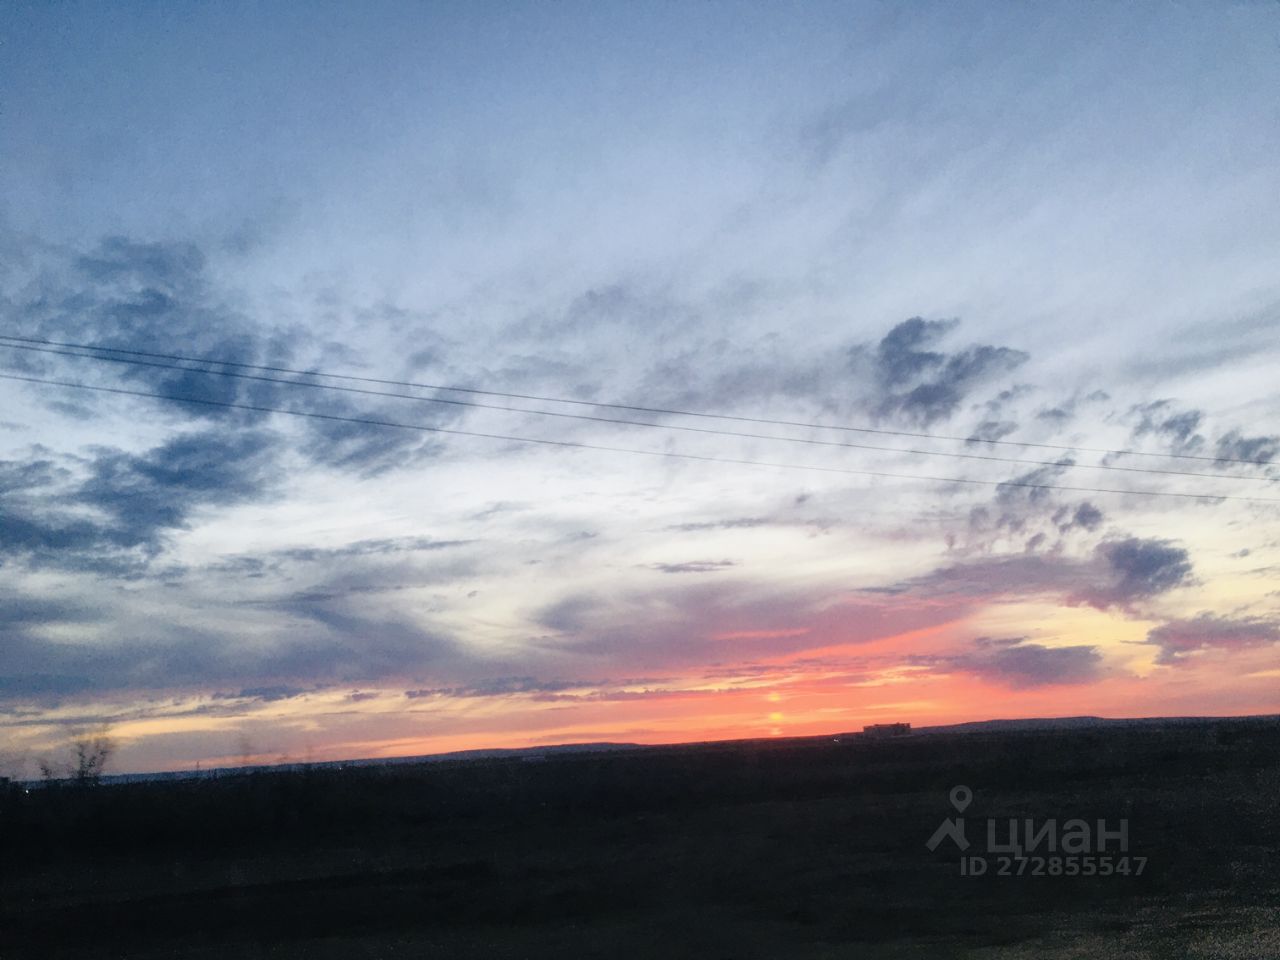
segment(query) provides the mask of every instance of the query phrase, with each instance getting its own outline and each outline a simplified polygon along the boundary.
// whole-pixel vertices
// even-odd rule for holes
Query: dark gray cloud
[[[1144,539],[1132,537],[1101,543],[1095,551],[1095,559],[1101,562],[1103,576],[1075,592],[1072,599],[1102,609],[1114,606],[1126,607],[1138,601],[1148,599],[1193,582],[1193,568],[1188,552],[1170,541],[1158,539]]]
[[[172,579],[193,575],[220,574],[238,578],[261,579],[269,575],[293,572],[294,565],[332,565],[370,558],[389,558],[407,554],[432,553],[463,547],[475,542],[468,540],[442,540],[421,536],[391,537],[355,541],[336,547],[291,547],[250,555],[233,555],[224,557],[198,568],[166,567],[162,573]],[[399,589],[402,585],[387,583],[384,578],[375,588],[384,590]],[[347,590],[372,589],[374,584],[347,583]],[[345,570],[348,577],[359,576],[359,571],[346,565]],[[366,571],[369,575],[383,576],[385,568]],[[323,596],[332,596],[332,592],[323,592]]]
[[[141,242],[123,237],[108,237],[88,253],[50,264],[41,288],[14,308],[15,332],[42,339],[88,343],[127,350],[177,353],[210,361],[286,365],[303,336],[296,332],[259,336],[247,320],[220,302],[209,282],[205,255],[196,244],[180,242]],[[183,397],[224,402],[269,403],[274,393],[265,386],[183,370],[120,364],[101,364],[37,354],[14,355],[5,349],[7,358],[48,372],[52,370],[98,373],[173,399],[173,409],[192,419],[255,422],[262,415],[181,401]]]
[[[228,596],[204,567],[178,591],[152,577],[130,588],[127,597],[107,586],[97,593],[82,579],[74,602],[15,591],[0,601],[0,695],[11,700],[129,691],[193,689],[241,689],[240,698],[269,698],[277,688],[300,689],[427,677],[466,677],[490,666],[445,631],[423,622],[422,589],[472,575],[472,558],[451,555],[458,542],[405,537],[372,539],[330,549],[282,550],[257,563],[232,563],[233,575],[260,578],[270,572],[286,583],[307,577],[310,586],[281,597],[262,599],[238,593]],[[62,642],[63,625],[74,625],[77,642]]]
[[[954,350],[938,349],[938,344],[959,322],[913,318],[902,322],[877,341],[856,340],[839,348],[798,352],[776,333],[747,338],[731,334],[690,341],[689,337],[670,337],[672,346],[653,351],[653,358],[629,387],[613,385],[614,399],[649,407],[698,410],[759,409],[773,397],[797,402],[826,417],[894,417],[922,426],[950,417],[982,389],[1029,359],[1025,352],[1001,346],[977,344]],[[671,302],[665,294],[628,288],[626,293],[585,298],[597,306],[608,305],[595,327],[582,325],[584,314],[574,309],[554,329],[572,328],[595,337],[611,335],[616,342],[599,344],[601,350],[616,352],[618,339],[631,343],[639,334],[652,341],[656,330],[714,330],[694,308]],[[550,390],[582,399],[594,399],[605,390],[579,349],[571,352],[544,344],[539,355],[520,358],[516,365],[492,371],[491,380],[508,384],[509,388]],[[1030,387],[1005,389],[1001,394],[1011,401]],[[524,322],[515,331],[523,337],[537,327]],[[995,422],[1007,419],[991,409],[986,419]],[[987,432],[1006,428],[987,426]]]
[[[1067,548],[1072,537],[1097,531],[1105,519],[1102,511],[1089,501],[1063,502],[1063,493],[1043,487],[1060,482],[1074,463],[1071,459],[1065,458],[1054,464],[1036,468],[998,486],[990,502],[971,507],[963,537],[951,532],[948,541],[952,548],[962,543],[967,550],[992,551],[1003,541],[1011,541],[1027,552],[1051,551],[1060,552]]]
[[[1192,565],[1188,551],[1168,540],[1127,538],[1104,541],[1083,558],[1057,553],[991,557],[986,556],[936,569],[932,572],[868,592],[921,597],[967,597],[977,603],[1002,597],[1051,595],[1071,604],[1089,605],[1099,609],[1128,608],[1194,582]]]
[[[1221,469],[1231,469],[1238,466],[1229,461],[1245,461],[1261,465],[1273,463],[1280,454],[1280,436],[1267,434],[1247,436],[1238,428],[1230,429],[1211,442],[1200,431],[1205,422],[1203,412],[1196,410],[1178,410],[1172,400],[1165,399],[1132,406],[1126,416],[1137,419],[1131,435],[1134,441],[1151,436],[1160,440],[1171,453],[1219,458],[1215,466]],[[1108,456],[1103,462],[1112,462],[1116,457]]]
[[[1054,685],[1087,683],[1100,678],[1103,660],[1098,650],[1094,645],[1078,645],[1055,647],[1026,642],[1026,638],[998,639],[980,638],[974,641],[973,651],[944,659],[953,667],[1018,688]]]
[[[1176,411],[1171,400],[1165,399],[1137,405],[1130,409],[1129,415],[1138,419],[1132,431],[1134,440],[1153,435],[1166,442],[1171,452],[1181,454],[1192,454],[1202,449],[1206,440],[1197,432],[1203,421],[1203,413],[1195,410]]]
[[[303,688],[279,684],[281,685],[246,687],[234,693],[217,692],[211,695],[214,700],[252,700],[262,702],[272,702],[294,698],[302,695],[310,691]]]
[[[900,416],[914,423],[928,425],[952,416],[973,388],[999,375],[1011,372],[1029,359],[1029,355],[1019,350],[988,345],[975,345],[950,354],[933,348],[959,323],[954,320],[929,320],[916,316],[897,325],[884,336],[874,351],[874,368],[885,393],[875,411],[883,416]]]
[[[729,530],[752,529],[769,526],[776,527],[794,527],[811,528],[816,531],[825,532],[842,522],[837,520],[828,518],[793,518],[782,515],[771,517],[736,517],[707,521],[694,521],[668,525],[665,530],[686,533]],[[801,494],[794,499],[794,506],[801,506],[809,500],[808,495]]]
[[[78,478],[73,470],[42,459],[17,467],[11,463],[0,464],[0,483],[6,492],[0,507],[0,557],[22,558],[34,565],[121,573],[136,572],[161,550],[167,535],[188,525],[195,511],[250,501],[264,496],[276,482],[275,435],[260,429],[234,429],[230,432],[217,425],[179,435],[139,455],[108,448],[97,448]]]
[[[965,442],[971,446],[976,445],[983,441],[993,441],[1002,439],[1018,430],[1018,424],[1010,420],[984,420],[970,431],[970,438]]]
[[[1007,508],[1046,504],[1055,496],[1054,491],[1046,488],[1060,482],[1063,475],[1075,465],[1075,460],[1070,457],[1062,457],[1055,462],[1031,470],[997,486],[995,498],[997,504]]]
[[[1102,511],[1092,503],[1087,500],[1078,504],[1073,508],[1065,506],[1054,512],[1052,519],[1053,523],[1063,532],[1077,528],[1090,532],[1096,531],[1104,521],[1105,517]]]
[[[936,342],[958,325],[959,320],[927,320],[917,316],[901,322],[889,331],[881,340],[876,351],[878,360],[881,380],[891,387],[904,387],[945,365],[948,358],[942,352],[920,349]]]
[[[99,636],[93,643],[61,643],[23,629],[5,630],[5,641],[0,647],[0,693],[10,700],[104,692],[239,687],[246,698],[270,699],[275,691],[308,683],[325,686],[422,675],[439,664],[466,661],[456,644],[445,635],[420,626],[387,610],[362,611],[346,596],[323,604],[295,605],[285,611],[293,616],[293,624],[274,624],[266,637],[243,638],[219,625],[190,626],[187,617],[166,616],[163,627],[119,625],[106,618],[93,623]]]
[[[80,598],[42,597],[7,591],[0,598],[0,632],[9,631],[22,627],[51,624],[78,624],[95,621],[98,616],[90,605]]]
[[[435,697],[466,698],[502,696],[535,693],[553,693],[609,682],[605,680],[561,679],[543,680],[530,676],[488,678],[462,685],[405,690],[404,695],[410,699],[421,699]]]
[[[413,617],[382,604],[361,602],[360,593],[336,592],[330,595],[278,602],[273,608],[289,616],[309,639],[304,643],[292,644],[272,655],[282,671],[266,675],[352,682],[419,675],[436,667],[469,659],[452,637],[417,623]]]
[[[276,478],[274,450],[279,438],[264,430],[225,432],[215,429],[180,434],[141,455],[107,449],[98,451],[89,477],[81,484],[76,494],[77,502],[109,516],[126,538],[141,543],[152,541],[158,531],[182,528],[194,510],[203,506],[222,506],[257,499]]]
[[[336,548],[315,548],[311,547],[289,548],[273,552],[271,556],[292,560],[307,562],[322,560],[345,559],[356,557],[377,556],[410,552],[431,552],[464,546],[472,542],[467,540],[439,540],[423,536],[410,536],[406,537],[367,539],[353,542]]]
[[[50,459],[30,459],[23,461],[0,461],[0,496],[18,495],[42,488],[51,488],[60,483],[65,481],[71,476],[71,472]],[[45,452],[43,448],[37,447],[31,450],[33,457]]]
[[[1266,464],[1274,462],[1280,453],[1280,436],[1272,435],[1263,435],[1248,437],[1243,435],[1236,429],[1218,438],[1215,447],[1215,455],[1222,459],[1243,460],[1258,464]]]
[[[548,629],[568,633],[573,633],[581,630],[586,626],[588,619],[607,606],[607,599],[588,593],[580,593],[565,597],[543,608],[536,616],[536,623]]]
[[[737,565],[737,561],[727,560],[706,560],[702,561],[690,561],[674,563],[659,563],[651,564],[649,568],[668,574],[703,573],[720,571]]]
[[[761,517],[742,517],[719,520],[691,522],[672,525],[666,529],[681,532],[698,532],[711,530],[748,529],[770,525],[779,521]]]
[[[0,597],[0,700],[35,697],[54,698],[81,693],[93,687],[90,672],[69,662],[66,658],[44,656],[45,643],[34,634],[38,631],[67,626],[81,627],[99,623],[104,615],[81,598],[43,597],[7,589]]]
[[[1037,412],[1036,417],[1039,420],[1046,421],[1058,427],[1063,426],[1069,422],[1074,415],[1072,411],[1060,406],[1058,407],[1046,408]]]
[[[976,602],[1000,596],[1063,593],[1070,589],[1085,567],[1084,562],[1059,556],[1018,556],[984,557],[940,567],[929,573],[880,587],[866,588],[866,592],[895,596],[934,597],[972,597]]]
[[[1163,664],[1176,664],[1184,662],[1197,652],[1212,650],[1234,650],[1280,643],[1280,622],[1273,618],[1249,617],[1224,617],[1203,611],[1194,618],[1168,621],[1148,632],[1147,642],[1161,648],[1156,661]]]
[[[171,419],[253,426],[267,419],[270,413],[217,406],[228,403],[270,408],[299,409],[330,416],[406,421],[432,427],[459,419],[460,407],[368,398],[357,402],[342,394],[290,385],[305,378],[290,374],[249,371],[225,364],[259,364],[306,369],[306,357],[334,352],[301,328],[264,327],[229,307],[214,285],[204,253],[196,244],[145,242],[117,236],[101,241],[91,252],[51,262],[36,291],[28,291],[5,312],[11,331],[23,336],[199,358],[200,364],[174,363],[160,358],[127,358],[141,363],[102,362],[0,348],[0,359],[10,368],[33,374],[138,389],[170,399],[156,410]],[[423,433],[330,420],[290,418],[302,435],[299,450],[318,464],[371,476],[438,454],[441,441]],[[77,417],[91,416],[100,397],[32,388],[52,408]],[[245,378],[245,374],[274,378],[272,382]],[[209,374],[208,369],[239,376]]]

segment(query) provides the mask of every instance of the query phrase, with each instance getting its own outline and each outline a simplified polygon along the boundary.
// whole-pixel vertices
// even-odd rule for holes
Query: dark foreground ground
[[[535,763],[515,758],[227,777],[215,779],[10,792],[0,804],[0,957],[150,957],[735,958],[1280,958],[1280,721],[1264,719],[1041,732],[944,733],[881,741],[844,737],[559,755]],[[1128,822],[1128,875],[1111,841],[1112,875],[1035,875],[1032,860],[1021,877],[992,875],[960,876],[958,851],[948,840],[931,853],[924,844],[953,810],[947,794],[959,783],[973,788],[974,800],[964,812],[971,853],[986,854],[986,819],[996,817],[1004,840],[1009,818]]]

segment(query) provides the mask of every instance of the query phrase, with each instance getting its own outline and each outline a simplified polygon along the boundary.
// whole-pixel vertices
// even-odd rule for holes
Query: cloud
[[[463,685],[406,690],[404,696],[410,699],[421,699],[433,697],[474,698],[505,696],[520,694],[557,693],[562,691],[610,683],[606,680],[566,680],[562,679],[542,680],[529,676],[514,676],[483,679]]]
[[[271,575],[297,575],[301,566],[335,567],[341,571],[329,579],[319,595],[327,597],[343,592],[403,589],[403,585],[388,581],[386,564],[364,568],[350,562],[370,559],[399,557],[414,554],[429,554],[452,550],[474,544],[472,540],[441,540],[420,536],[360,540],[334,547],[288,547],[254,554],[228,555],[198,567],[166,566],[160,573],[169,580],[193,576],[224,575],[248,579],[263,579]],[[459,575],[470,567],[455,562],[451,570]],[[430,573],[433,579],[439,578],[443,571],[437,567]],[[293,596],[315,598],[317,590]]]
[[[184,242],[142,242],[124,237],[109,237],[85,254],[58,257],[48,265],[40,286],[8,310],[15,333],[34,338],[194,357],[198,364],[116,355],[132,363],[78,359],[5,349],[0,354],[10,367],[41,376],[54,375],[102,385],[126,385],[170,399],[162,409],[167,416],[198,423],[215,422],[254,427],[272,416],[267,412],[226,408],[218,403],[301,410],[337,417],[406,420],[426,426],[442,425],[462,417],[462,408],[441,404],[418,404],[407,417],[405,401],[362,398],[359,403],[340,393],[291,385],[309,378],[286,373],[243,370],[242,363],[306,369],[305,355],[323,353],[327,349],[302,327],[272,327],[252,320],[231,308],[215,285],[204,252],[196,244]],[[416,431],[369,426],[336,420],[290,418],[301,437],[297,448],[314,463],[371,477],[440,453],[441,440]],[[33,387],[48,407],[66,409],[67,395]],[[99,398],[77,394],[72,415],[92,414]],[[271,377],[270,383],[243,375]]]
[[[1280,436],[1268,435],[1249,437],[1244,436],[1237,430],[1232,430],[1218,439],[1215,448],[1216,456],[1223,459],[1242,460],[1260,464],[1273,463],[1280,454]]]
[[[939,352],[921,350],[922,346],[935,342],[958,325],[958,320],[926,320],[920,317],[913,317],[898,324],[881,339],[877,351],[881,380],[891,387],[905,386],[927,373],[931,373],[946,363],[947,357]]]
[[[348,419],[342,420],[313,419],[306,421],[305,435],[299,445],[300,452],[315,463],[335,469],[350,470],[365,478],[373,478],[394,469],[406,468],[440,455],[445,448],[443,440],[417,431],[377,426],[351,421],[368,419],[419,424],[425,426],[441,426],[458,418],[460,408],[436,406],[413,408],[406,417],[406,406],[386,402],[378,403],[370,399],[358,403],[326,394],[318,398],[309,397],[302,409]],[[299,405],[295,402],[285,405],[299,410]]]
[[[1002,639],[980,638],[974,641],[974,651],[952,657],[946,661],[956,668],[984,677],[998,680],[1016,688],[1088,683],[1097,680],[1101,674],[1102,658],[1095,645],[1080,645],[1053,647],[1025,642],[1025,638]]]
[[[86,676],[32,672],[27,672],[20,675],[8,675],[0,674],[0,698],[61,697],[83,693],[94,688],[94,681]]]
[[[828,588],[816,585],[808,590],[783,590],[758,581],[698,580],[648,589],[569,595],[535,614],[536,623],[555,634],[545,640],[547,657],[570,657],[581,663],[608,664],[610,669],[649,670],[685,665],[737,663],[748,657],[788,654],[823,647],[863,643],[954,621],[971,608],[962,600],[921,604],[861,596],[833,596]]]
[[[983,441],[993,441],[1000,440],[1016,431],[1019,427],[1016,422],[1009,420],[985,420],[969,431],[971,437],[966,440],[967,445],[973,446]]]
[[[670,574],[715,572],[738,565],[736,561],[728,560],[715,561],[707,560],[705,561],[691,561],[676,563],[657,563],[649,565],[651,569]]]
[[[1198,431],[1203,422],[1203,414],[1196,410],[1175,411],[1172,401],[1166,399],[1132,407],[1128,413],[1139,416],[1139,420],[1131,435],[1136,439],[1146,436],[1156,436],[1168,441],[1170,451],[1176,454],[1208,455],[1204,453],[1208,440]],[[1273,462],[1280,453],[1280,436],[1270,435],[1246,436],[1237,428],[1220,435],[1212,445],[1213,455],[1220,460],[1218,467],[1231,467],[1226,461],[1245,461],[1261,465]]]
[[[295,622],[247,623],[258,628],[244,636],[232,625],[209,622],[193,626],[170,608],[160,622],[123,625],[108,611],[94,625],[99,635],[93,643],[63,642],[26,631],[8,631],[0,651],[0,692],[8,699],[28,699],[56,695],[240,686],[243,696],[269,700],[274,692],[306,683],[321,686],[421,675],[440,665],[455,666],[469,662],[452,638],[387,611],[362,612],[339,600],[321,604],[291,607]]]
[[[768,527],[803,527],[825,532],[838,525],[839,521],[821,518],[788,518],[783,515],[773,517],[739,517],[708,521],[694,521],[668,525],[665,530],[686,533],[695,533],[711,531],[740,530]],[[801,506],[810,499],[808,494],[801,494],[794,499],[795,506]]]
[[[989,504],[980,504],[969,509],[964,545],[969,549],[991,550],[1003,540],[1011,540],[1028,552],[1047,550],[1058,552],[1065,550],[1072,535],[1094,532],[1104,521],[1103,512],[1090,501],[1062,502],[1063,494],[1044,486],[1057,484],[1074,463],[1070,458],[1063,458],[1056,463],[1036,468],[999,485]],[[952,532],[950,542],[955,545],[958,537]]]
[[[874,351],[873,364],[885,394],[878,404],[877,413],[883,416],[900,415],[913,422],[928,425],[951,417],[972,388],[1000,374],[1011,372],[1029,359],[1028,353],[1004,347],[978,344],[950,354],[930,349],[959,324],[956,320],[930,320],[915,316],[897,325],[882,338]]]
[[[103,239],[89,252],[65,257],[47,265],[43,288],[15,308],[17,332],[27,336],[58,341],[85,342],[118,349],[178,353],[214,362],[286,364],[302,335],[278,332],[263,338],[248,320],[223,304],[209,281],[207,259],[198,245],[187,242],[144,242],[117,236]],[[101,373],[173,399],[173,409],[194,420],[224,420],[251,424],[263,416],[204,404],[184,403],[183,398],[228,402],[269,403],[273,393],[270,387],[224,377],[202,375],[194,370],[84,361],[38,354],[24,354],[26,363],[48,370]]]
[[[1054,513],[1053,521],[1062,532],[1077,528],[1090,532],[1097,530],[1105,519],[1103,512],[1089,501],[1084,501],[1076,506],[1073,512],[1069,507],[1064,507]]]
[[[77,489],[76,500],[111,517],[126,538],[142,543],[152,540],[158,531],[183,527],[194,510],[202,506],[222,506],[257,499],[276,478],[273,451],[279,438],[264,430],[228,432],[216,428],[181,434],[140,455],[102,449],[94,462],[89,478]]]
[[[211,695],[214,700],[234,699],[239,700],[253,700],[263,702],[274,702],[298,697],[308,692],[305,688],[284,685],[245,687],[235,693],[215,693]]]
[[[0,510],[0,556],[21,557],[33,565],[123,573],[135,572],[159,552],[168,533],[186,527],[201,508],[225,506],[261,498],[276,481],[275,435],[263,430],[231,430],[213,426],[179,435],[139,455],[110,448],[96,448],[80,478],[72,470],[42,459],[17,468],[11,463],[0,463],[0,486],[6,491],[5,504]]]
[[[1131,432],[1134,439],[1152,435],[1165,439],[1169,444],[1171,452],[1181,454],[1195,453],[1204,445],[1204,438],[1196,432],[1203,420],[1202,412],[1196,410],[1174,411],[1171,400],[1164,399],[1134,406],[1128,412],[1138,417],[1138,422]]]
[[[698,532],[710,530],[747,529],[761,527],[780,522],[775,520],[759,517],[742,517],[711,521],[688,522],[672,525],[666,529],[682,532]]]
[[[372,539],[329,550],[285,550],[259,564],[233,564],[232,575],[278,575],[285,584],[308,578],[307,587],[284,597],[260,599],[246,586],[227,589],[210,568],[196,568],[202,575],[175,579],[166,568],[140,577],[125,592],[77,574],[94,562],[95,549],[86,548],[83,561],[63,554],[59,565],[72,574],[45,586],[50,574],[42,572],[0,598],[0,696],[10,700],[137,691],[244,688],[259,696],[265,687],[317,687],[423,677],[466,677],[491,667],[483,651],[466,646],[423,607],[424,587],[438,587],[451,579],[470,576],[471,559],[454,557],[446,542],[417,537]],[[56,595],[56,589],[67,589],[69,600]]]
[[[1269,618],[1233,618],[1202,612],[1193,618],[1169,621],[1149,631],[1146,641],[1160,648],[1157,663],[1172,665],[1187,662],[1197,652],[1212,650],[1234,650],[1280,643],[1280,621]]]
[[[867,592],[923,598],[944,597],[966,597],[977,603],[1005,597],[1053,596],[1068,604],[1090,605],[1098,609],[1125,608],[1194,582],[1189,552],[1167,540],[1129,537],[1101,542],[1085,557],[1073,557],[1060,554],[1038,554],[980,558],[951,565],[883,587],[870,588]]]
[[[7,592],[0,598],[0,631],[10,631],[17,628],[51,624],[80,624],[93,621],[98,618],[91,606],[78,598],[48,598],[19,593]]]
[[[311,547],[289,548],[274,552],[271,556],[306,562],[321,560],[346,559],[355,557],[380,556],[410,552],[431,552],[450,549],[467,545],[473,542],[469,540],[439,540],[423,536],[409,536],[396,538],[382,538],[361,540],[333,548],[319,548]]]
[[[1193,582],[1192,564],[1187,551],[1167,540],[1130,537],[1101,543],[1095,551],[1095,559],[1102,562],[1103,576],[1075,593],[1071,599],[1101,609],[1114,606],[1127,607],[1137,601],[1148,599]]]
[[[1046,408],[1036,413],[1036,419],[1049,422],[1056,426],[1063,426],[1072,419],[1073,413],[1069,410],[1063,407],[1055,407],[1051,408]]]

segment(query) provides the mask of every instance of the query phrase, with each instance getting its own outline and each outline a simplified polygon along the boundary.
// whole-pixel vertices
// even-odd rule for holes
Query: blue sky
[[[584,443],[970,479],[1277,497],[1270,468],[1212,462],[1275,456],[1280,313],[1279,16],[1269,5],[510,4],[170,5],[10,4],[0,14],[0,333],[509,392],[1056,445],[1080,464],[1207,470],[1200,479],[772,443],[392,400],[0,349],[2,372],[158,393]],[[112,729],[124,767],[144,769],[255,756],[344,756],[598,737],[656,740],[841,729],[891,714],[971,720],[989,712],[1245,712],[1276,708],[1276,508],[1265,504],[924,483],[546,448],[102,394],[0,381],[0,738],[0,759],[21,770],[81,729]],[[890,446],[1056,460],[1063,451],[897,438]],[[1202,461],[1102,456],[1083,447],[1210,457]],[[792,437],[867,439],[791,428]]]

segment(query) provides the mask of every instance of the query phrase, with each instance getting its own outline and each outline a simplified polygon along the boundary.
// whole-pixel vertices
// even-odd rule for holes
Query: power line
[[[48,346],[74,348],[160,359],[218,365],[303,376],[320,377],[387,386],[397,386],[554,403],[663,415],[703,418],[753,424],[830,430],[911,438],[1024,447],[1074,452],[1239,464],[1257,466],[1269,463],[1237,458],[1184,454],[1158,453],[1133,450],[1100,448],[966,436],[955,436],[844,425],[818,423],[656,407],[499,391],[463,386],[406,381],[189,356],[0,334],[0,340]]]
[[[168,401],[324,420],[502,441],[713,463],[810,471],[891,479],[1050,490],[1084,493],[1101,493],[1186,499],[1259,503],[1280,503],[1280,498],[1264,498],[1149,490],[1127,490],[1039,483],[1015,480],[1005,481],[919,475],[826,466],[733,458],[668,451],[646,450],[562,440],[480,432],[368,418],[361,418],[191,397],[171,396],[143,391],[0,373],[0,379]]]
[[[769,435],[718,428],[660,423],[529,408],[439,397],[433,397],[295,380],[224,370],[202,369],[129,357],[103,356],[48,347],[0,342],[0,347],[84,359],[295,386],[388,398],[552,417],[582,421],[773,441],[904,454],[1064,468],[1102,470],[1185,477],[1263,482],[1271,482],[1271,478],[1127,466],[1112,464],[1082,464],[995,455],[905,448],[812,438]],[[224,361],[194,361],[208,363],[220,363]]]

